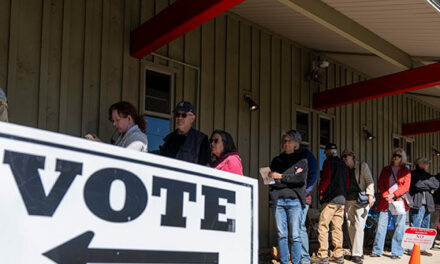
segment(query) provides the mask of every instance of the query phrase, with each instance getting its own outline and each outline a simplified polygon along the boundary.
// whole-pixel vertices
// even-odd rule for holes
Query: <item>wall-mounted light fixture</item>
[[[362,127],[364,128],[362,129],[366,139],[372,141],[370,140],[374,140],[375,138],[375,137],[372,133],[368,131],[366,127]]]
[[[250,112],[251,111],[255,111],[259,109],[259,105],[254,101],[251,98],[249,94],[246,94],[245,93],[244,98],[247,103],[249,107]]]
[[[326,72],[326,68],[328,68],[330,64],[329,61],[318,56],[313,62],[312,60],[311,70],[310,72],[306,74],[306,78],[310,81],[313,81],[317,83],[321,84],[325,82]]]
[[[435,156],[440,157],[440,151],[434,148],[433,149],[433,153]]]

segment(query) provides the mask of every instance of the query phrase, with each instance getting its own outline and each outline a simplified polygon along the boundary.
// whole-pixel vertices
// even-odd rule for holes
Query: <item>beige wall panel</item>
[[[42,36],[41,48],[40,71],[39,100],[39,109],[38,127],[44,129],[54,131],[58,131],[59,127],[60,86],[61,62],[62,25],[63,17],[63,2],[52,0],[44,0],[43,5]]]
[[[11,1],[10,36],[10,41],[8,69],[7,87],[9,106],[9,119],[14,122],[30,126],[36,127],[38,122],[38,111],[39,107],[38,103],[39,91],[39,75],[41,44],[42,1],[32,1],[18,0],[16,1]],[[26,20],[26,23],[21,22]]]
[[[126,0],[124,7],[124,29],[123,46],[123,63],[122,100],[131,102],[138,110],[140,112],[143,110],[138,108],[142,105],[140,95],[141,95],[140,90],[141,86],[140,81],[141,73],[143,74],[143,70],[141,71],[141,62],[137,59],[130,56],[130,34],[132,30],[139,26],[140,19],[139,12],[139,1],[135,0]]]
[[[85,12],[85,0],[78,1],[76,0],[65,0],[65,5],[63,17],[62,56],[61,60],[60,101],[59,130],[63,133],[79,136],[81,136],[82,103],[84,55],[84,34]],[[115,62],[116,68],[114,70],[116,76],[122,74],[121,67],[121,59]],[[114,52],[120,57],[122,48]],[[122,36],[119,38],[122,40]],[[120,82],[117,84],[120,86]]]
[[[101,35],[103,18],[102,13],[102,1],[86,1],[85,28],[84,53],[84,67],[83,72],[84,76],[83,85],[83,94],[82,103],[83,107],[82,112],[82,134],[89,133],[99,134],[99,122],[96,121],[101,119],[100,114],[100,98],[101,78],[100,78],[102,54],[101,50],[102,44],[102,39],[99,37],[95,37]]]
[[[291,121],[292,119],[292,109],[293,105],[292,94],[293,87],[292,86],[292,76],[291,74],[292,70],[291,65],[292,67],[292,47],[288,41],[284,40],[283,39],[281,49],[281,64],[280,68],[281,74],[281,92],[280,96],[281,118],[281,131],[285,131],[293,128]]]
[[[216,34],[215,37],[215,87],[214,96],[215,94],[214,110],[214,128],[223,129],[225,128],[225,84],[226,76],[225,78],[226,70],[226,16],[220,16],[215,19]]]
[[[271,42],[271,51],[270,74],[270,122],[269,124],[271,133],[270,142],[270,149],[271,157],[274,157],[280,153],[280,148],[281,122],[280,118],[281,112],[280,105],[280,94],[281,90],[280,86],[280,82],[281,74],[280,76],[281,46],[281,40],[275,37],[272,37]]]
[[[251,122],[251,116],[255,112],[250,112],[248,105],[243,98],[244,94],[250,94],[252,89],[251,86],[251,61],[252,57],[251,34],[251,26],[240,22],[240,32],[239,39],[240,37],[239,56],[239,73],[238,98],[238,118],[237,122],[238,132],[238,136],[233,140],[236,144],[242,160],[243,169],[245,175],[249,175],[250,170],[249,166],[250,162],[250,144]],[[251,93],[251,97],[255,100],[255,98]]]
[[[229,132],[236,141],[238,134],[238,110],[239,78],[239,61],[240,33],[240,23],[235,19],[229,16],[228,17],[227,23],[227,27],[226,58],[226,79],[225,102],[226,105],[225,110],[225,130]]]
[[[8,65],[9,43],[10,18],[11,12],[11,0],[0,0],[0,86],[6,93],[8,70]]]
[[[215,20],[211,20],[206,23],[202,26],[201,33],[202,40],[201,45],[201,84],[200,91],[201,95],[200,110],[198,118],[200,119],[201,126],[200,127],[201,130],[208,134],[215,129],[213,125],[214,107],[215,100],[214,93],[214,81],[215,69],[214,65],[215,55]]]

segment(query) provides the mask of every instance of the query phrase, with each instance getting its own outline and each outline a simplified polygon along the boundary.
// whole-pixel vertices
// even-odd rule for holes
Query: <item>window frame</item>
[[[296,109],[295,112],[295,126],[296,130],[298,130],[298,126],[297,115],[298,112],[305,114],[308,116],[307,121],[308,121],[307,128],[307,132],[308,132],[307,136],[309,141],[305,141],[304,138],[301,143],[303,145],[307,145],[305,146],[310,147],[311,145],[311,141],[310,141],[312,136],[310,132],[311,132],[311,115],[310,111],[305,110],[301,109]]]
[[[141,107],[143,116],[148,116],[166,119],[170,119],[170,130],[173,130],[174,126],[173,117],[172,111],[175,104],[175,86],[176,72],[174,69],[164,66],[148,62],[144,62],[143,68],[143,72],[141,80],[142,82],[142,89],[141,93],[140,102]],[[170,76],[170,93],[169,97],[170,103],[169,114],[162,113],[148,110],[146,110],[146,88],[147,90],[146,77],[147,71],[152,71]]]

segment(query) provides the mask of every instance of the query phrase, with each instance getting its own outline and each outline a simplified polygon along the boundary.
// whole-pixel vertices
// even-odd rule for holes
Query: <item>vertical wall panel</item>
[[[100,119],[100,91],[101,54],[102,11],[102,1],[86,1],[85,33],[84,48],[84,68],[83,72],[84,76],[83,87],[83,95],[82,102],[83,106],[82,115],[82,133],[93,133],[98,134],[99,130],[99,122],[95,122]]]
[[[38,123],[38,110],[40,63],[41,41],[42,1],[34,1],[19,0],[15,1],[11,1],[10,26],[10,39],[7,86],[6,90],[8,94],[9,108],[9,119],[14,122],[29,126],[37,127]]]
[[[278,155],[280,151],[280,137],[281,133],[280,128],[280,117],[281,113],[280,108],[280,76],[280,70],[281,42],[279,38],[272,37],[271,44],[271,58],[270,71],[271,75],[270,77],[271,81],[270,88],[271,93],[270,94],[270,129],[271,133],[270,148],[271,157]]]
[[[8,65],[9,43],[10,18],[11,12],[11,0],[0,0],[0,87],[5,91],[7,87]]]
[[[226,58],[226,84],[225,105],[226,103],[225,112],[225,130],[229,132],[235,140],[238,134],[238,126],[237,122],[238,116],[237,117],[238,109],[238,91],[239,93],[238,84],[239,70],[238,66],[239,62],[239,46],[240,42],[239,35],[239,23],[234,19],[228,16],[227,31]]]
[[[226,16],[220,16],[215,19],[216,30],[215,39],[215,82],[214,87],[215,91],[214,93],[215,97],[214,106],[214,128],[224,129],[225,123],[225,82],[226,49]]]
[[[249,149],[250,139],[250,119],[253,112],[249,112],[249,107],[243,98],[244,94],[250,94],[254,101],[255,97],[251,93],[251,61],[252,57],[251,38],[251,27],[243,23],[240,23],[240,30],[239,63],[239,71],[238,100],[238,117],[237,122],[238,132],[238,136],[234,139],[237,145],[240,154],[245,175],[249,175],[250,153]]]
[[[59,126],[60,86],[61,52],[63,16],[63,2],[52,0],[45,0],[43,4],[42,37],[41,48],[40,71],[39,100],[39,109],[38,127],[44,129],[58,132]]]
[[[213,124],[214,104],[215,100],[214,93],[214,64],[213,62],[215,58],[215,21],[211,20],[203,25],[201,35],[202,39],[201,46],[201,85],[200,89],[201,95],[200,110],[198,118],[200,119],[201,124],[200,129],[205,132],[208,133],[214,129]]]

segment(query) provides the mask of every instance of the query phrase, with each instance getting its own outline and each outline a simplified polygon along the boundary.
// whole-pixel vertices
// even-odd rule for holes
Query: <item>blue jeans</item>
[[[420,209],[415,209],[411,208],[410,211],[410,226],[413,227],[426,228],[430,228],[430,213],[427,209],[427,205],[423,205]]]
[[[389,210],[385,211],[381,211],[379,214],[379,218],[372,253],[378,255],[382,255],[386,236],[389,217],[391,214]],[[406,213],[402,215],[394,215],[395,223],[395,230],[394,234],[392,238],[392,243],[391,252],[393,256],[402,256],[404,251],[401,245],[405,229]]]
[[[310,205],[306,204],[302,212],[301,231],[300,235],[301,237],[301,243],[302,247],[301,252],[301,263],[305,264],[306,263],[310,263],[309,244],[308,235],[306,225],[305,226],[306,222],[307,215]]]
[[[295,199],[279,198],[276,207],[274,208],[274,212],[278,233],[278,240],[280,255],[281,264],[289,264],[289,239],[291,242],[291,246],[290,250],[291,258],[293,264],[299,264],[301,257],[301,247],[300,228],[302,217],[302,208],[301,203],[299,199]]]

